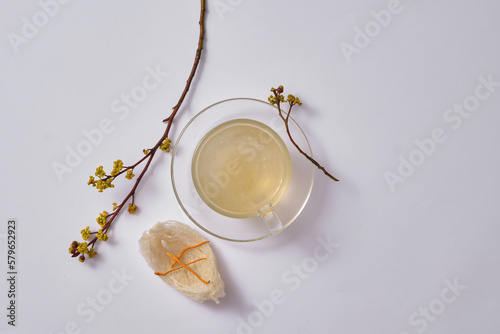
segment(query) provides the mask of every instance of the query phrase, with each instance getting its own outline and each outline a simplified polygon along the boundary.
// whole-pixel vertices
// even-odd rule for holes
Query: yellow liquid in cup
[[[253,217],[259,215],[259,210],[268,205],[273,208],[285,194],[291,175],[291,163],[289,153],[283,141],[277,133],[264,124],[253,120],[243,119],[235,119],[222,124],[209,131],[199,143],[194,153],[192,163],[192,175],[195,188],[204,202],[214,210],[226,216],[237,218]]]

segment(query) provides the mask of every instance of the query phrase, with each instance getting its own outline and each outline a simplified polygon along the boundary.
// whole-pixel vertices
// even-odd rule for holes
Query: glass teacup
[[[273,208],[280,200],[286,192],[292,174],[290,154],[285,144],[279,135],[268,126],[258,121],[247,119],[234,119],[221,124],[209,131],[201,140],[194,151],[191,167],[193,182],[197,192],[206,205],[215,211],[225,216],[233,218],[249,218],[261,215],[273,234],[280,232],[283,228],[283,224],[275,213]]]

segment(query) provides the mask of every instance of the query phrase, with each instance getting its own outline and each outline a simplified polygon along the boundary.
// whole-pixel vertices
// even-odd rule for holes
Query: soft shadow
[[[219,310],[231,311],[242,315],[245,310],[245,306],[243,303],[243,298],[241,294],[241,288],[236,285],[237,280],[233,277],[228,269],[230,266],[227,261],[223,256],[219,256],[219,251],[216,245],[212,244],[211,246],[217,260],[217,269],[219,270],[221,277],[224,282],[225,288],[225,297],[220,299],[218,304],[212,302],[208,303],[204,303],[207,307]]]

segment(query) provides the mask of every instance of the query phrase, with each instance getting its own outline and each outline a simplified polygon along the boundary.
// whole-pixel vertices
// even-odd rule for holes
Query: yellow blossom
[[[107,219],[106,221],[107,215],[108,215],[106,211],[101,212],[103,213],[98,214],[100,215],[96,218],[96,220],[101,227],[105,225],[107,223]]]
[[[98,239],[102,241],[106,241],[108,240],[108,236],[105,232],[104,234],[101,228],[96,235],[97,239]]]
[[[122,170],[123,166],[123,162],[119,159],[120,160],[116,160],[113,164],[113,170],[111,172],[111,176],[115,176]]]
[[[134,173],[133,175],[133,170],[129,169],[128,168],[125,178],[126,178],[130,180],[136,175]]]
[[[77,248],[77,251],[83,254],[86,253],[88,253],[88,243],[86,242],[82,242],[81,244],[80,242]]]
[[[114,188],[114,184],[112,184],[112,181],[115,179],[113,178],[105,180],[97,180],[93,185],[100,191],[98,192],[103,192],[104,189],[110,188]]]
[[[105,176],[106,174],[103,169],[103,166],[98,166],[100,167],[96,168],[95,176],[101,178]]]
[[[87,240],[90,236],[90,230],[88,225],[85,229],[81,230],[81,232],[83,240]]]
[[[170,146],[171,142],[170,139],[166,138],[165,139],[161,144],[159,147],[159,149],[164,151],[166,152],[170,152]]]
[[[133,203],[129,203],[128,211],[131,215],[133,213],[137,210],[137,206],[132,204]]]
[[[92,248],[90,248],[88,254],[89,258],[91,258],[96,255],[97,255],[97,252]]]

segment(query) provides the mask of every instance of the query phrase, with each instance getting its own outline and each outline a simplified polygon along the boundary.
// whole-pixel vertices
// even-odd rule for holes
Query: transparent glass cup
[[[249,98],[232,98],[213,103],[189,118],[179,134],[172,150],[170,177],[174,194],[179,206],[180,214],[205,232],[215,237],[232,242],[251,242],[264,239],[273,236],[289,227],[299,216],[309,199],[313,185],[315,168],[296,148],[288,138],[288,130],[293,137],[295,141],[308,155],[313,155],[308,141],[303,131],[293,117],[289,117],[289,128],[287,129],[279,115],[276,107],[265,101]],[[260,215],[247,218],[234,218],[221,214],[208,205],[201,197],[194,184],[192,173],[192,161],[195,151],[205,135],[211,130],[224,123],[235,119],[250,119],[265,124],[273,130],[281,137],[289,152],[291,163],[291,177],[284,195],[272,209],[282,222],[283,229],[279,225],[275,228],[266,223]]]
[[[193,183],[201,199],[211,208],[222,215],[233,218],[247,218],[261,216],[264,220],[272,234],[278,233],[285,227],[273,209],[284,195],[290,182],[292,171],[291,159],[287,147],[279,135],[267,125],[251,119],[234,119],[223,123],[210,130],[201,140],[194,151],[191,168]]]

